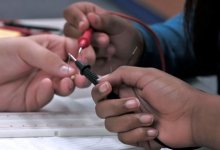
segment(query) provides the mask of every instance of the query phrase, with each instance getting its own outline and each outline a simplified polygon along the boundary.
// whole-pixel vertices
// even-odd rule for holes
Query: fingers
[[[155,139],[158,135],[158,130],[154,128],[150,127],[153,123],[154,118],[153,117],[152,115],[148,114],[128,114],[120,116],[106,118],[105,122],[105,126],[108,131],[118,133],[118,137],[120,141],[126,144],[133,145],[137,146],[138,143],[145,142]]]
[[[102,101],[96,104],[96,111],[97,115],[101,118],[106,118],[108,117],[121,115],[127,113],[133,112],[139,110],[140,104],[140,102],[135,98],[131,99],[125,98],[127,99],[122,99],[108,100]]]
[[[63,32],[64,32],[65,35],[69,37],[77,38],[81,35],[81,31],[80,33],[78,29],[77,29],[69,23],[65,23]]]
[[[96,5],[88,2],[79,2],[81,3],[76,3],[70,6],[64,10],[64,16],[67,21],[75,28],[82,32],[90,26],[90,25],[87,18],[87,14],[91,12],[100,13],[102,13],[106,11]]]
[[[48,103],[49,103],[52,98],[53,98],[54,92],[53,85],[51,79],[47,78],[40,78],[38,79],[34,79],[35,81],[39,81],[37,82],[32,81],[32,85],[31,83],[29,87],[28,87],[25,99],[25,110],[28,111],[36,111],[43,107],[44,106]]]
[[[53,91],[51,80],[48,78],[46,78],[42,80],[38,86],[36,90],[36,97],[35,95],[37,105],[35,105],[39,107],[38,108],[34,108],[33,106],[33,108],[27,107],[27,110],[34,110],[34,111],[39,109],[46,105],[47,104],[52,100],[54,93],[54,89]],[[29,105],[32,106],[34,105]]]
[[[133,145],[137,145],[137,143],[143,142],[147,142],[147,141],[155,139],[158,135],[158,131],[156,129],[149,127],[141,127],[139,128],[138,128],[131,130],[127,132],[118,133],[118,137],[121,142],[126,144]]]
[[[107,96],[112,90],[111,86],[108,82],[104,82],[99,84],[92,89],[92,94],[93,100],[97,103],[96,107],[96,111],[97,115],[101,118],[104,118],[112,116],[119,115],[130,112],[137,111],[140,107],[140,103],[138,99],[134,97],[128,97],[130,98],[108,100],[103,101],[104,98],[105,100]]]
[[[91,93],[94,101],[96,102],[94,103],[97,103],[107,96],[112,90],[112,88],[109,82],[104,82],[99,84],[93,88]]]
[[[86,12],[86,6],[84,5],[82,6],[78,4],[74,4],[76,5],[71,5],[67,8],[64,11],[64,17],[67,21],[70,24],[75,28],[81,31],[83,31],[87,28],[89,27],[88,19],[87,21],[85,10]]]
[[[119,140],[123,142],[124,143],[132,145],[137,145],[138,142],[145,142],[149,140],[151,140],[158,136],[158,130],[155,129],[150,127],[148,127],[152,125],[153,121],[154,120],[152,115],[148,114],[128,114],[120,116],[106,118],[105,123],[105,128],[111,132],[115,132],[118,133]]]
[[[46,48],[50,51],[58,55],[61,59],[65,60],[67,56],[68,51],[69,52],[75,56],[78,52],[78,41],[75,39],[69,38],[62,36],[55,35],[49,34],[44,34],[42,35],[36,35],[27,37],[26,39],[30,39],[37,43],[41,46]]]
[[[86,2],[82,3],[76,3],[72,5],[65,9],[64,14],[64,16],[68,23],[65,27],[65,33],[70,33],[66,31],[76,30],[75,29],[82,33],[83,32],[91,26],[93,28],[99,31],[103,31],[106,33],[113,35],[119,32],[123,31],[123,30],[125,26],[125,20],[117,16],[115,16],[109,13],[105,10],[91,3]]]
[[[74,75],[74,80],[73,78],[75,85],[76,86],[79,88],[82,88],[89,87],[91,83],[90,83],[86,77],[79,74],[75,74],[77,75]]]
[[[75,56],[76,58],[78,54],[78,46],[77,42],[72,39],[58,36],[54,36],[46,35],[45,36],[41,36],[41,38],[38,37],[40,36],[33,36],[30,38],[42,45],[43,45],[48,48],[48,50],[53,52],[57,54],[60,58],[64,59],[64,55],[65,57],[67,54],[67,52],[69,52]],[[89,47],[83,50],[82,52],[83,54],[78,56],[78,59],[84,63],[89,64],[93,64],[95,60],[95,55],[94,51],[90,45]],[[85,77],[77,74],[74,75],[75,86],[80,87],[88,87],[90,83],[86,79]],[[70,65],[67,69],[65,72],[71,74],[71,73],[68,69],[72,69],[69,67],[71,66],[77,70],[74,71],[74,73],[76,73],[78,69],[77,68],[73,62],[69,62],[68,64]],[[60,87],[60,83],[59,81],[56,85],[55,83],[55,87]],[[64,93],[66,95],[65,93],[61,91],[61,94],[58,90],[57,93],[63,95],[62,93]],[[45,43],[41,43],[45,41],[47,40],[47,42]],[[44,38],[46,38],[46,40],[41,40]],[[87,51],[85,54],[84,51]]]
[[[55,93],[61,96],[66,96],[72,93],[75,87],[71,79],[69,78],[65,78],[61,79],[54,79],[53,82],[53,87],[55,91]]]
[[[126,144],[137,145],[137,142],[140,142],[149,140],[153,139],[158,135],[158,131],[156,129],[150,128],[146,128],[149,126],[153,124],[154,120],[153,116],[148,114],[139,114],[131,113],[138,110],[139,110],[140,105],[139,101],[135,98],[130,98],[111,100],[107,100],[101,101],[104,96],[109,92],[108,83],[107,85],[103,84],[100,84],[108,87],[99,86],[101,91],[102,89],[101,93],[97,92],[95,97],[97,98],[96,111],[97,115],[101,118],[105,118],[105,127],[110,131],[119,133],[119,139]],[[95,91],[94,89],[93,93],[93,95]]]
[[[152,125],[153,123],[154,118],[153,117],[151,114],[138,113],[131,113],[129,114],[121,115],[113,117],[110,117],[106,118],[105,123],[105,127],[111,132],[124,132],[129,131],[133,129],[135,129],[139,127],[146,127]]]
[[[41,69],[50,74],[57,76],[63,77],[72,75],[75,71],[72,67],[68,66],[59,56],[47,49],[31,40],[25,39],[25,40],[20,46],[17,50],[17,54],[18,54],[22,61],[28,65],[33,66],[37,68]]]
[[[124,27],[126,27],[128,23],[123,19],[117,16],[116,16],[109,14],[107,12],[103,14],[89,13],[87,17],[92,27],[97,30],[100,31],[104,32],[110,35],[115,35],[122,32],[127,28]]]
[[[138,89],[142,89],[150,83],[155,81],[163,77],[169,77],[169,75],[159,70],[152,68],[147,68],[131,67],[124,66],[120,67],[115,71],[99,80],[103,82],[106,81],[110,82],[112,86],[116,86],[119,85],[124,84],[128,86],[136,87]]]
[[[140,109],[140,104],[139,100],[135,97],[129,97],[117,99],[107,100],[105,100],[108,94],[112,91],[112,87],[109,82],[105,81],[107,82],[101,82],[92,89],[92,96],[94,100],[97,104],[96,105],[96,112],[99,117],[105,119],[105,126],[108,131],[118,133],[118,137],[120,141],[126,144],[138,146],[140,142],[141,143],[145,143],[156,138],[158,135],[158,130],[151,127],[149,126],[153,126],[154,118],[152,115],[145,113],[135,113],[133,112],[138,112]],[[125,87],[124,91],[123,92],[130,89]],[[126,93],[120,93],[120,97],[121,96]],[[128,93],[127,96],[133,96]],[[152,145],[148,144],[149,148]],[[121,85],[121,81],[119,85]]]
[[[108,46],[110,41],[109,36],[105,33],[99,32],[95,31],[97,32],[94,32],[92,36],[92,40],[91,42],[94,47],[98,47],[102,49],[108,48],[106,47]],[[66,23],[64,27],[64,34],[69,37],[78,38],[81,36],[81,33],[75,28],[70,24],[68,23]]]
[[[92,40],[92,44],[94,47],[98,47],[100,49],[106,49],[110,43],[110,38],[106,33],[98,32],[94,32]]]

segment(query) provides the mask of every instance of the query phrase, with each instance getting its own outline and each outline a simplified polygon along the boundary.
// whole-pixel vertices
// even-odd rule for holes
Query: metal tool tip
[[[77,60],[72,54],[68,53],[68,55],[73,61],[77,61]]]
[[[80,54],[82,52],[82,48],[81,46],[78,52]]]

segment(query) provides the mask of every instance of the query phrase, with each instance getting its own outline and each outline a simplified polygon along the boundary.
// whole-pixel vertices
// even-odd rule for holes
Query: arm
[[[197,66],[196,65],[196,60],[193,49],[191,47],[191,43],[187,40],[187,36],[184,30],[183,14],[180,14],[163,23],[155,24],[150,27],[152,31],[152,33],[146,32],[146,29],[142,26],[138,24],[134,24],[136,28],[140,29],[139,30],[142,34],[144,38],[145,44],[145,48],[144,55],[142,55],[142,60],[139,64],[139,66],[143,66],[146,67],[151,66],[158,68],[160,68],[161,64],[158,47],[153,38],[153,34],[159,39],[164,55],[165,62],[166,68],[166,72],[167,72],[179,77],[188,77],[193,76],[199,74],[196,70]]]

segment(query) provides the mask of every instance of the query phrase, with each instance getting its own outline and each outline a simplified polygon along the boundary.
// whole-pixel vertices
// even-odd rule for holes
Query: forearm
[[[140,25],[135,27],[142,33],[142,34],[145,40],[145,50],[143,55],[142,56],[142,62],[138,65],[145,67],[155,67],[161,69],[161,56],[160,56],[161,50],[157,47],[161,47],[164,59],[165,65],[166,70],[165,71],[181,78],[194,76],[200,74],[200,73],[197,69],[198,67],[196,62],[196,58],[195,58],[193,49],[191,48],[191,44],[187,39],[187,38],[186,34],[184,30],[183,15],[180,15],[164,23],[157,24],[150,26],[151,32],[147,31],[142,27]],[[159,41],[159,46],[158,45],[158,44],[153,36],[157,36],[156,37]]]
[[[198,103],[194,112],[193,119],[192,117],[193,122],[192,126],[193,132],[193,136],[195,143],[201,146],[210,147],[208,148],[215,149],[219,149],[220,145],[219,141],[220,137],[220,121],[219,117],[220,113],[220,96],[205,94],[207,93],[201,93],[200,97],[199,95]]]

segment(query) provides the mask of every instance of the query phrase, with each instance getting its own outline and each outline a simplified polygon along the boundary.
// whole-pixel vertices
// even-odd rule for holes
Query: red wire
[[[129,20],[134,21],[138,23],[144,27],[152,36],[154,40],[159,51],[160,59],[161,63],[161,67],[163,71],[166,71],[166,65],[165,60],[163,47],[162,49],[160,41],[159,39],[155,33],[154,33],[150,27],[140,20],[136,18],[122,13],[114,12],[109,11],[110,14],[118,16]]]

